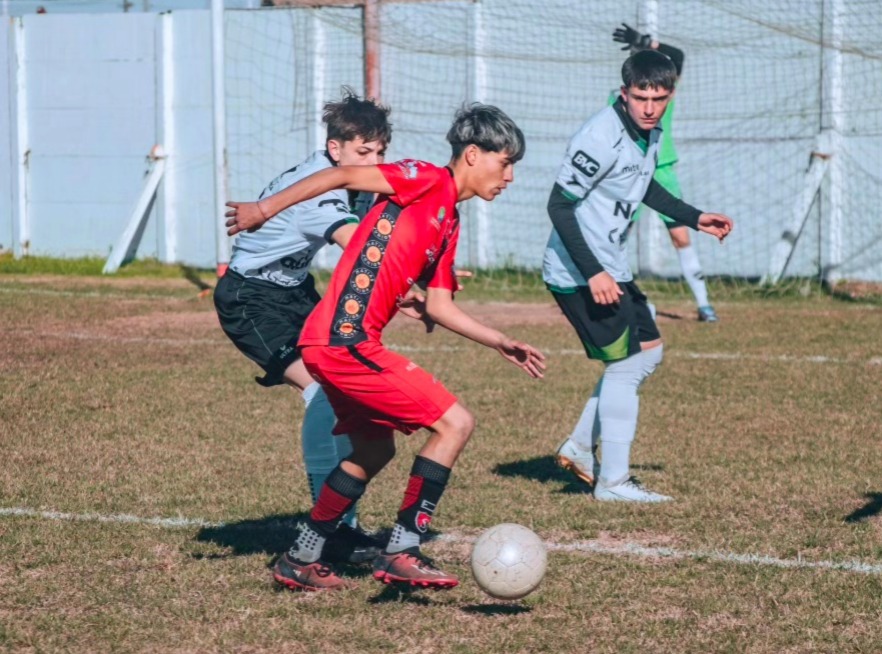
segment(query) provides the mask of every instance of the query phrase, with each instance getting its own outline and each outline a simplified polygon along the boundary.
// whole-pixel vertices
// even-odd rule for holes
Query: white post
[[[16,178],[13,186],[14,200],[13,205],[16,215],[13,221],[13,251],[15,258],[28,255],[30,246],[29,195],[29,169],[30,149],[28,128],[25,30],[23,17],[14,18],[12,39],[14,50],[11,57],[14,67],[14,74],[10,76],[13,87],[14,104],[12,102],[13,119],[15,127],[13,148],[14,164],[13,171]]]
[[[486,102],[487,82],[487,73],[485,57],[486,35],[483,18],[483,4],[481,0],[475,0],[472,5],[471,18],[469,23],[470,31],[471,51],[470,64],[471,84],[470,93],[472,101]],[[477,199],[470,203],[470,217],[475,226],[474,230],[475,240],[473,244],[474,248],[474,256],[470,246],[470,261],[483,269],[489,268],[493,263],[490,248],[491,241],[490,230],[489,203]]]
[[[637,234],[639,255],[638,268],[641,273],[658,274],[662,273],[667,234],[667,230],[662,221],[658,219],[655,211],[644,206],[641,210],[640,217],[637,227]],[[641,0],[638,6],[637,19],[637,30],[642,33],[647,33],[657,38],[659,28],[658,19],[658,0]]]
[[[828,132],[831,156],[826,183],[826,194],[822,196],[821,215],[821,225],[825,227],[829,239],[825,253],[822,239],[822,276],[825,281],[832,282],[842,279],[843,247],[843,210],[845,177],[842,160],[842,136],[846,127],[843,97],[843,55],[841,49],[843,42],[842,24],[843,0],[823,0],[823,16],[824,32],[823,37],[824,51],[822,72],[823,78],[823,92],[821,125],[823,130]]]
[[[308,104],[310,110],[308,114],[307,137],[307,155],[326,146],[325,127],[322,121],[322,111],[325,100],[326,87],[327,41],[325,23],[320,17],[320,9],[312,8],[310,12],[310,19],[308,68],[311,72],[308,87]],[[317,268],[327,269],[332,267],[331,258],[337,254],[332,248],[322,248],[315,256],[314,261]]]
[[[211,0],[212,83],[213,93],[214,168],[214,188],[215,192],[213,217],[215,225],[217,275],[222,276],[226,271],[230,257],[229,239],[227,235],[224,217],[228,191],[228,173],[226,143],[225,110],[224,49],[224,7],[223,0]]]
[[[157,66],[158,116],[158,141],[163,144],[166,156],[165,173],[160,196],[160,213],[162,218],[160,240],[160,260],[166,263],[173,263],[178,260],[177,221],[178,200],[176,182],[176,149],[175,138],[174,93],[175,71],[174,65],[173,14],[165,12],[159,16],[157,52],[160,58]]]

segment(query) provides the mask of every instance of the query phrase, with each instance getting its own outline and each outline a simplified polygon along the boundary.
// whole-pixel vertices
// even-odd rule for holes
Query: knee
[[[350,438],[353,451],[345,459],[362,468],[370,480],[377,474],[392,460],[396,452],[395,442],[393,438],[371,439]]]
[[[643,379],[649,377],[661,363],[663,359],[663,354],[664,348],[663,344],[659,344],[658,346],[642,351],[641,354],[643,373]]]
[[[676,249],[682,249],[688,247],[690,244],[690,239],[688,229],[684,227],[682,228],[674,228],[669,230],[669,233],[672,243]]]
[[[474,416],[471,412],[461,405],[457,403],[443,416],[440,422],[438,431],[442,437],[456,440],[463,446],[467,443],[476,426],[476,421]]]

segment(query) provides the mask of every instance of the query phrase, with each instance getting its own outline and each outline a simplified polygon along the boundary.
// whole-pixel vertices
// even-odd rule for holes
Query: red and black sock
[[[308,524],[312,529],[325,538],[333,534],[336,530],[344,514],[358,501],[365,491],[367,482],[358,479],[346,472],[338,465],[328,476],[322,486],[317,500],[309,516]]]
[[[405,495],[397,517],[397,521],[387,548],[388,552],[395,552],[414,547],[419,547],[421,535],[426,533],[437,506],[449,480],[451,469],[421,456],[417,456],[414,461]]]

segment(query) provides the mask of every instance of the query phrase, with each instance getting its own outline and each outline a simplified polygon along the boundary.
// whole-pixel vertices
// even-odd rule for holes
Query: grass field
[[[6,274],[0,280],[0,648],[13,651],[453,652],[882,652],[882,498],[879,388],[882,381],[882,312],[876,305],[810,292],[771,298],[716,288],[721,324],[698,324],[687,297],[658,283],[654,289],[667,348],[665,363],[642,390],[641,422],[633,453],[634,472],[650,487],[677,498],[661,507],[597,504],[576,481],[554,467],[552,453],[577,418],[601,368],[585,359],[570,328],[542,291],[521,278],[511,288],[474,281],[460,297],[468,311],[547,352],[546,380],[532,381],[492,352],[443,332],[428,336],[407,322],[394,321],[385,339],[441,378],[478,416],[478,426],[432,524],[441,536],[426,546],[427,553],[463,578],[461,587],[445,593],[400,594],[373,581],[366,570],[351,568],[357,588],[335,594],[298,594],[274,589],[267,566],[289,543],[292,523],[309,508],[298,443],[302,404],[287,388],[263,389],[252,381],[257,370],[228,343],[216,324],[210,298],[199,298],[192,282],[160,276],[119,278]],[[548,575],[538,591],[521,602],[499,602],[484,596],[468,577],[469,538],[498,522],[517,522],[533,528],[551,546]],[[399,439],[399,457],[371,486],[362,503],[362,521],[371,530],[391,527],[420,434]]]

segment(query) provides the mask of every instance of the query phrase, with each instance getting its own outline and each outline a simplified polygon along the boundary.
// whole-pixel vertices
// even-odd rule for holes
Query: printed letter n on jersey
[[[574,166],[588,177],[593,177],[599,169],[599,163],[594,159],[580,150],[576,152],[572,159],[572,163]]]

